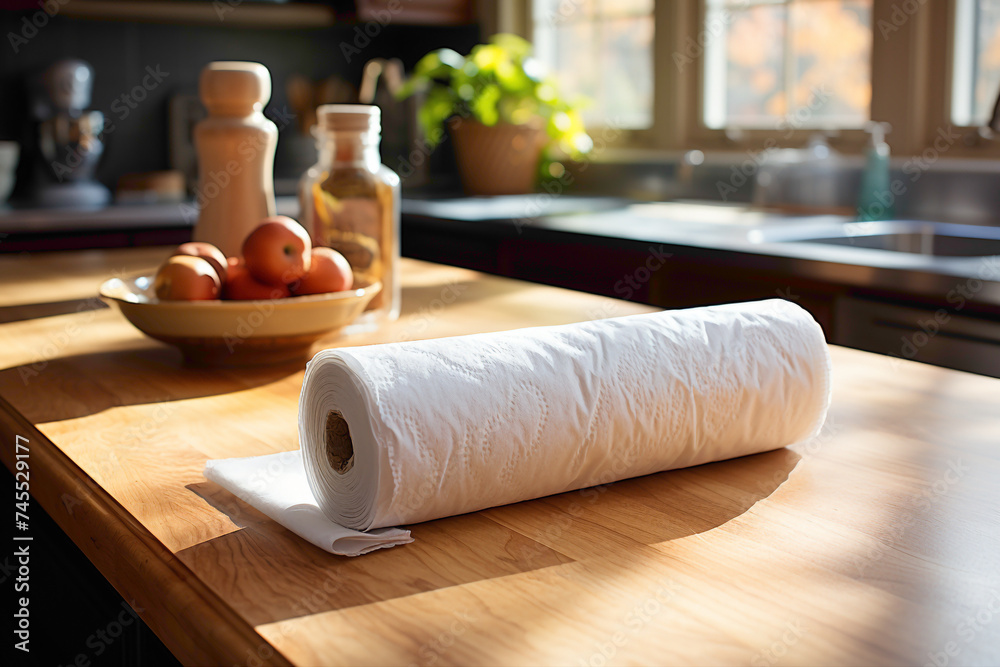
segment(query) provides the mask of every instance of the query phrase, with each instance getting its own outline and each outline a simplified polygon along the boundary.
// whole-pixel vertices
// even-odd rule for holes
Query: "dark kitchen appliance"
[[[101,135],[104,129],[104,116],[102,112],[89,109],[94,74],[91,65],[81,60],[69,59],[55,62],[33,83],[30,113],[33,121],[35,149],[34,184],[31,194],[35,204],[44,207],[69,207],[88,208],[104,206],[112,199],[109,190],[94,179],[94,172],[103,150]]]

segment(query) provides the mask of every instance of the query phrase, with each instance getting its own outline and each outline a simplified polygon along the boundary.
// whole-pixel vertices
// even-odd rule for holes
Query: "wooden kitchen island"
[[[106,276],[155,268],[167,248],[11,256],[0,259],[0,427],[4,465],[14,471],[16,436],[29,439],[32,495],[182,662],[194,664],[468,665],[743,664],[759,665],[1000,664],[1000,380],[834,347],[834,396],[828,424],[814,441],[795,447],[416,525],[412,544],[351,559],[329,555],[284,529],[201,476],[205,460],[294,450],[302,364],[219,370],[185,367],[178,352],[139,333],[115,310],[98,306],[96,287]],[[324,340],[327,347],[444,336],[625,315],[649,310],[636,304],[406,260],[402,319],[374,336]]]

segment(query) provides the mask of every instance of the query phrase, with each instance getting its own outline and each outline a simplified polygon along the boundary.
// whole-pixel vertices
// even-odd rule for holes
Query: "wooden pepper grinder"
[[[201,71],[199,88],[201,99],[210,115],[196,125],[194,135],[199,167],[199,184],[196,196],[200,210],[193,239],[214,244],[228,256],[237,256],[246,237],[262,219],[276,214],[273,184],[273,165],[278,132],[276,125],[261,113],[271,94],[271,80],[267,68],[261,64],[249,62],[211,62]]]

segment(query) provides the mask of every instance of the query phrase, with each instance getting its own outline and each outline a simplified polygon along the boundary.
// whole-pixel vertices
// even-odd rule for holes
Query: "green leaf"
[[[421,82],[417,79],[412,77],[404,82],[402,86],[395,92],[395,99],[399,100],[403,100],[411,96],[417,92],[418,86]]]
[[[544,126],[549,137],[546,154],[559,154],[577,157],[587,152],[593,143],[587,134],[578,110],[586,103],[584,98],[569,100],[560,97],[558,83],[553,77],[546,77],[540,63],[531,56],[533,46],[521,37],[509,34],[497,34],[486,43],[474,46],[466,57],[450,49],[440,49],[430,52],[418,61],[411,76],[396,93],[399,99],[423,92],[425,97],[418,112],[418,122],[432,148],[443,138],[445,120],[454,115],[471,116],[486,125],[494,125],[500,122],[519,124],[538,122]],[[553,178],[560,168],[554,168],[547,173]]]
[[[518,35],[507,33],[499,33],[494,35],[490,39],[490,43],[497,46],[508,54],[514,60],[521,61],[528,57],[532,51],[532,44]]]
[[[438,144],[443,136],[442,127],[445,121],[454,113],[455,97],[450,88],[442,87],[437,87],[430,90],[424,103],[418,111],[418,121],[429,145],[432,149]]]
[[[499,63],[509,57],[502,49],[496,46],[487,44],[481,44],[474,47],[470,53],[469,59],[478,67],[481,72],[485,72],[494,73]]]
[[[485,125],[491,126],[496,124],[499,120],[499,113],[497,104],[501,97],[501,89],[495,84],[489,84],[482,89],[475,98],[471,101],[470,106],[477,119]]]
[[[465,59],[456,52],[450,49],[444,48],[428,53],[415,65],[414,72],[416,76],[428,78],[435,78],[449,74],[452,70],[459,69],[464,65]]]

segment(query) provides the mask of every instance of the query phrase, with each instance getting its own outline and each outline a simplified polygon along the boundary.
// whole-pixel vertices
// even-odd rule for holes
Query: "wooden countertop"
[[[201,477],[205,459],[294,450],[302,369],[295,365],[243,370],[184,368],[176,351],[139,334],[114,309],[93,309],[97,284],[108,275],[154,267],[167,251],[157,248],[0,258],[0,452],[11,470],[15,435],[30,438],[32,494],[183,662],[202,664],[677,664],[999,664],[1000,645],[1000,380],[834,347],[834,398],[828,423],[820,437],[806,445],[413,526],[414,543],[352,559],[332,556],[305,542]],[[404,316],[374,337],[327,341],[331,346],[461,334],[645,312],[643,306],[408,260],[404,265]]]

